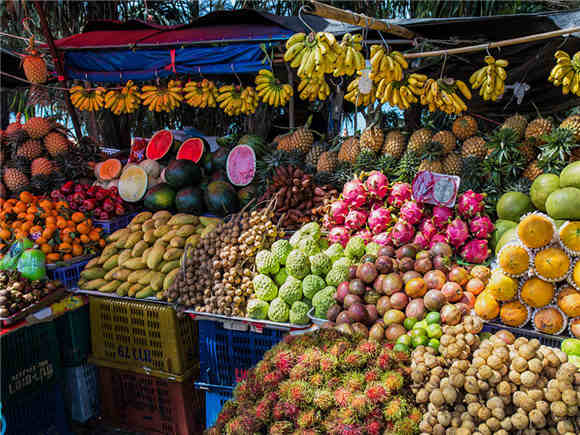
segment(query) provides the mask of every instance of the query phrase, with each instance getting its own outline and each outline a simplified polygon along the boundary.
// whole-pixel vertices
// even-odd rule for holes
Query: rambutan
[[[422,414],[420,410],[416,407],[413,407],[410,411],[408,415],[408,417],[416,423],[419,424],[422,418]]]
[[[362,427],[354,424],[336,423],[328,432],[329,435],[363,435],[365,431]]]
[[[375,419],[371,419],[365,423],[366,430],[368,435],[382,435],[383,431],[384,425],[380,420]]]
[[[347,389],[342,387],[337,389],[336,389],[334,393],[334,398],[339,407],[347,407],[352,397],[352,393]]]
[[[277,421],[273,423],[270,427],[269,431],[269,435],[287,435],[291,434],[294,428],[293,422],[281,420],[283,421]]]
[[[236,387],[234,391],[234,399],[239,402],[243,402],[249,400],[251,400],[250,396],[251,394],[250,387],[247,381],[248,380],[244,380],[240,382],[239,382]]]
[[[365,391],[365,394],[372,403],[376,404],[385,402],[389,397],[389,393],[383,385],[379,383],[373,383],[375,384],[368,385]]]
[[[372,368],[366,372],[365,375],[365,381],[368,383],[374,382],[379,380],[380,378],[381,380],[382,373],[376,368]]]
[[[391,392],[395,392],[400,390],[404,384],[404,379],[402,375],[396,371],[390,370],[385,373],[382,377],[382,382],[386,389]]]
[[[262,360],[255,366],[254,371],[256,377],[262,380],[265,376],[271,372],[274,368],[268,361]]]
[[[254,410],[256,418],[260,421],[265,423],[269,421],[272,414],[273,402],[266,398],[259,401]]]
[[[319,390],[315,392],[313,399],[313,405],[322,410],[326,410],[335,405],[334,397],[331,391],[327,390]]]
[[[342,359],[343,364],[347,368],[362,368],[367,363],[368,359],[368,355],[367,355],[355,350],[350,352],[346,353]]]
[[[225,426],[225,430],[228,434],[233,435],[245,435],[249,434],[254,433],[259,426],[256,421],[252,416],[246,415],[242,415],[234,418],[229,421]]]
[[[338,342],[332,345],[329,350],[329,353],[335,357],[338,358],[342,355],[347,352],[351,345],[349,342],[345,341],[338,341]]]
[[[296,404],[291,403],[283,401],[278,401],[274,407],[272,413],[274,420],[280,420],[286,418],[292,420],[296,418],[300,410]]]
[[[280,352],[275,356],[273,358],[273,362],[277,368],[281,371],[286,375],[288,375],[295,363],[295,357],[291,351],[283,351],[285,352]]]
[[[293,380],[299,380],[304,379],[316,372],[316,369],[312,369],[309,365],[299,362],[291,368],[289,375],[289,378]]]
[[[309,378],[308,383],[316,387],[320,387],[324,385],[325,383],[325,378],[323,374],[321,373],[317,373]]]
[[[374,356],[379,352],[381,348],[378,343],[373,341],[367,340],[362,340],[357,347],[357,350],[363,353],[366,353],[372,356]]]
[[[342,383],[342,379],[338,376],[333,376],[329,378],[328,377],[327,386],[328,388],[332,390],[334,390],[339,387]]]
[[[281,380],[285,378],[285,375],[280,370],[276,370],[272,372],[271,372],[264,376],[263,381],[264,385],[267,386],[276,386]]]
[[[326,354],[321,357],[319,361],[319,366],[322,373],[328,374],[333,372],[337,370],[338,366],[338,360],[334,355],[328,354]]]
[[[390,369],[392,366],[393,361],[392,360],[392,353],[388,350],[384,349],[379,355],[376,359],[376,366],[380,368],[380,369],[384,371]]]
[[[298,405],[303,406],[311,403],[313,395],[312,389],[308,383],[304,381],[300,381],[288,380],[280,384],[279,391],[281,399]]]
[[[402,419],[395,422],[394,429],[396,435],[413,435],[419,432],[418,423],[407,417]]]
[[[358,372],[354,371],[346,372],[343,378],[343,386],[351,391],[363,391],[365,386],[365,377],[363,373]]]
[[[317,370],[319,367],[319,362],[321,358],[322,354],[319,349],[313,348],[315,349],[308,349],[298,358],[298,362],[307,366],[312,370]]]
[[[307,428],[313,426],[317,423],[318,419],[315,410],[311,409],[310,410],[302,411],[298,416],[297,421],[297,425],[301,428]]]
[[[353,411],[359,418],[364,417],[368,414],[370,406],[370,402],[366,395],[360,393],[353,395],[349,406]]]
[[[393,358],[400,363],[405,363],[409,361],[410,361],[410,354],[409,352],[401,351],[394,351],[393,354]]]
[[[383,410],[383,414],[384,418],[388,421],[396,421],[404,417],[408,414],[408,403],[404,398],[400,397],[395,397],[389,401],[386,405]]]

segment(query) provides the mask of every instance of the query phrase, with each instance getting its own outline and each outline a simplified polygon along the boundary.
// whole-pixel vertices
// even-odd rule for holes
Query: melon
[[[189,186],[183,188],[177,192],[175,199],[175,205],[178,212],[183,213],[187,213],[196,215],[200,215],[204,213],[205,209],[202,190],[196,186]]]
[[[497,214],[499,219],[508,220],[516,222],[519,221],[521,216],[533,210],[533,206],[529,197],[521,192],[510,191],[502,195],[497,203],[496,208]]]
[[[145,197],[144,202],[145,208],[152,210],[169,210],[173,208],[174,202],[176,195],[175,190],[170,186],[166,183],[161,183],[149,189]]]
[[[137,165],[131,165],[124,168],[119,180],[118,187],[120,197],[127,202],[137,202],[141,200],[147,191],[148,183],[148,178],[147,174],[143,168]]]
[[[209,148],[207,142],[201,138],[197,137],[188,139],[181,145],[177,153],[176,159],[181,160],[189,160],[195,163],[199,163],[202,158],[206,152]]]
[[[139,163],[139,166],[143,168],[148,175],[149,176],[154,178],[158,178],[160,175],[162,168],[162,167],[157,161],[148,159]]]
[[[201,171],[198,165],[192,161],[188,160],[172,160],[166,168],[164,175],[165,180],[168,184],[177,189],[190,185],[198,185],[201,179]]]
[[[99,179],[105,181],[109,181],[114,179],[118,177],[123,167],[121,162],[117,159],[109,159],[102,162],[98,165],[98,173],[97,175]]]
[[[147,159],[154,160],[159,160],[163,158],[168,153],[172,146],[173,141],[173,137],[172,133],[168,130],[162,130],[154,134],[147,145],[146,151],[146,155]]]
[[[209,183],[205,192],[205,201],[209,212],[221,216],[223,216],[237,212],[239,209],[239,203],[237,193],[231,184],[225,181],[214,181]]]
[[[245,186],[251,183],[254,178],[256,170],[256,155],[252,147],[245,145],[238,145],[231,150],[228,156],[226,164],[227,176],[231,183],[236,186]]]
[[[546,211],[545,203],[549,195],[560,187],[560,178],[554,174],[542,174],[535,179],[530,188],[530,197],[532,202],[536,208],[544,212]]]
[[[560,176],[560,187],[571,187],[580,188],[580,161],[576,161],[568,165],[561,171]]]
[[[561,219],[580,220],[580,189],[573,187],[564,187],[566,188],[557,189],[549,195],[546,201],[546,210],[549,216],[555,219]]]

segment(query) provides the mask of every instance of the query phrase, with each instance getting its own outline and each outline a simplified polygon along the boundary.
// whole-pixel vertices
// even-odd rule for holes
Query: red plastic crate
[[[203,430],[204,406],[202,393],[195,390],[191,378],[184,382],[173,382],[155,377],[107,367],[99,367],[99,383],[101,410],[102,417],[107,423],[135,431],[156,434],[160,433],[180,435],[201,434]]]

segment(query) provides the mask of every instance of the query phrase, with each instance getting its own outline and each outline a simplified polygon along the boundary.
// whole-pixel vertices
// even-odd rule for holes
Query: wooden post
[[[354,25],[392,34],[408,39],[412,39],[417,35],[404,27],[373,18],[365,15],[343,10],[314,0],[310,0],[305,10],[310,13],[326,18],[332,19]]]
[[[295,99],[293,94],[290,98],[288,111],[289,115],[289,128],[294,130],[295,126]],[[290,67],[288,63],[284,62],[287,70],[288,76],[288,81],[290,85],[294,89],[294,76],[292,68]]]
[[[40,1],[35,0],[34,5],[37,11],[43,33],[51,52],[57,73],[60,77],[64,77],[64,68],[55,45],[49,26]],[[78,141],[82,136],[82,133],[79,121],[75,109],[70,100],[70,96],[66,94],[65,98],[67,109],[71,118]]]

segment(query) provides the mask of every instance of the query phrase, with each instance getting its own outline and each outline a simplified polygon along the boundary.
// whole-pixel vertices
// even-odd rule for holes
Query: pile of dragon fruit
[[[458,197],[454,209],[417,202],[412,197],[411,184],[400,182],[389,184],[387,177],[379,171],[374,171],[363,177],[353,179],[345,184],[340,198],[332,203],[323,221],[325,228],[329,231],[328,238],[331,243],[339,243],[345,246],[351,236],[360,236],[367,243],[373,241],[383,246],[390,245],[397,247],[411,243],[422,249],[428,249],[438,242],[444,242],[450,244],[458,255],[466,262],[479,264],[485,262],[489,256],[488,241],[494,230],[493,222],[484,212],[484,195],[468,190]]]

